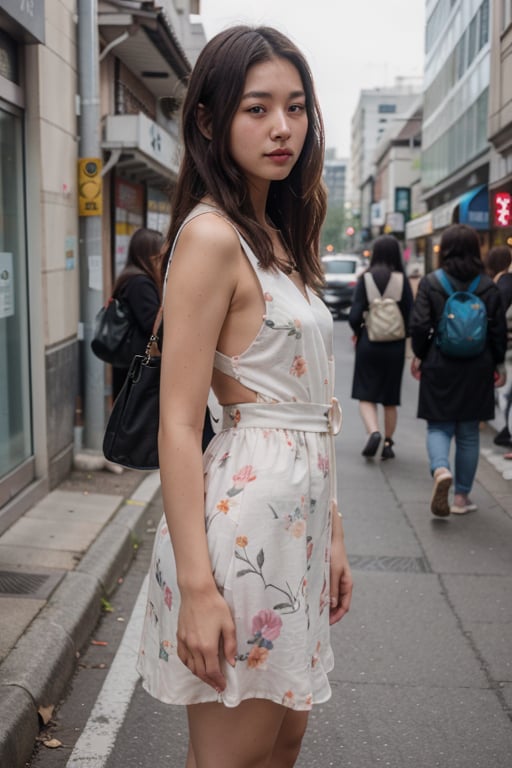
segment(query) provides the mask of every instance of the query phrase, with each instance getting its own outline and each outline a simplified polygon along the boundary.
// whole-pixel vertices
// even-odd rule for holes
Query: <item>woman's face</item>
[[[299,72],[287,59],[274,58],[251,67],[248,71],[240,103],[232,121],[230,135],[230,147],[231,155],[244,174],[250,186],[264,190],[271,182],[285,179],[290,173],[301,153],[308,129],[305,92]]]

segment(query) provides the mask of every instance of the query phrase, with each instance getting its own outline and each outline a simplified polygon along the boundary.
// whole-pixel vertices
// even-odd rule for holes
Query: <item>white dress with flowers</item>
[[[326,673],[334,666],[329,639],[329,557],[332,501],[335,474],[331,436],[326,432],[301,429],[301,411],[309,404],[329,405],[333,394],[332,317],[320,299],[308,288],[307,299],[285,273],[263,270],[246,242],[240,237],[242,246],[260,281],[266,309],[258,335],[242,355],[231,358],[216,352],[215,366],[257,393],[258,403],[289,403],[295,415],[287,428],[270,424],[244,427],[244,406],[225,409],[224,428],[216,435],[204,455],[205,523],[214,578],[235,619],[238,649],[235,669],[223,662],[228,687],[220,694],[194,676],[177,657],[176,639],[179,599],[173,553],[165,518],[159,522],[150,570],[148,601],[138,665],[147,692],[166,703],[185,704],[219,701],[232,708],[245,699],[264,698],[297,710],[309,710],[313,704],[328,700],[331,692]],[[213,210],[210,206],[199,205],[188,218]]]

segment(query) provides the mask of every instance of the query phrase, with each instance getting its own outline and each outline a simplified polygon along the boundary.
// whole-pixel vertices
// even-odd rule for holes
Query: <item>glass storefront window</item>
[[[32,452],[30,393],[29,347],[25,231],[25,211],[23,179],[22,130],[22,118],[5,110],[0,107],[0,478],[14,469],[28,458]]]

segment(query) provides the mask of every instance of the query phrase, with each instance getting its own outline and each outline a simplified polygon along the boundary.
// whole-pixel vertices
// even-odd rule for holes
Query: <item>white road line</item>
[[[103,768],[114,746],[118,732],[122,726],[138,677],[136,670],[136,663],[146,605],[148,584],[148,575],[144,580],[115,658],[84,729],[76,743],[66,768]]]

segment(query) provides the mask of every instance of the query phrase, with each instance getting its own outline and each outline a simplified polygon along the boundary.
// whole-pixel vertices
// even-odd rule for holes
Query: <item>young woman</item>
[[[462,224],[454,224],[443,232],[440,245],[440,265],[455,290],[466,290],[476,276],[481,275],[475,294],[484,302],[487,312],[487,340],[484,350],[475,357],[463,358],[444,355],[436,345],[435,334],[448,296],[435,273],[431,273],[421,280],[411,317],[410,330],[414,356],[411,365],[412,375],[420,379],[418,417],[427,420],[427,447],[431,471],[434,481],[431,500],[431,513],[438,517],[471,512],[477,508],[470,497],[479,459],[479,422],[494,419],[494,386],[499,387],[505,383],[504,361],[506,346],[506,329],[504,312],[498,288],[484,272],[477,232],[470,227]],[[449,455],[452,439],[455,443],[454,477],[451,472]],[[449,492],[454,479],[455,483],[453,503],[449,504]]]
[[[159,289],[161,252],[163,241],[161,233],[153,229],[140,228],[135,231],[130,239],[125,266],[116,281],[112,295],[128,305],[133,321],[133,329],[125,355],[128,362],[127,367],[113,367],[113,399],[117,397],[125,380],[131,360],[135,354],[143,354],[152,331],[156,316],[160,307],[161,301]]]
[[[368,273],[373,280],[378,292],[382,295],[395,280],[395,296],[406,330],[413,299],[410,285],[405,275],[399,244],[394,236],[384,235],[375,240],[368,272],[359,278],[349,316],[349,322],[356,336],[355,363],[352,390],[352,398],[359,400],[360,414],[368,436],[362,455],[368,458],[375,456],[382,438],[378,420],[378,404],[382,404],[384,412],[384,442],[381,454],[383,460],[394,458],[393,438],[397,423],[397,407],[400,403],[401,385],[405,356],[405,331],[403,338],[390,341],[370,341],[364,320],[369,308],[369,300],[367,288]]]
[[[234,27],[209,41],[192,72],[183,113],[184,151],[168,240],[171,257],[165,296],[159,447],[165,517],[159,527],[151,566],[148,605],[139,663],[146,690],[163,701],[187,705],[190,735],[187,768],[286,768],[295,764],[312,704],[330,698],[327,674],[333,663],[328,631],[349,609],[352,584],[336,502],[333,434],[339,429],[340,413],[333,395],[332,317],[314,290],[323,281],[318,254],[319,232],[326,208],[322,183],[323,129],[310,72],[301,53],[288,39],[272,28]],[[221,429],[202,457],[201,432],[210,385],[222,407]]]

